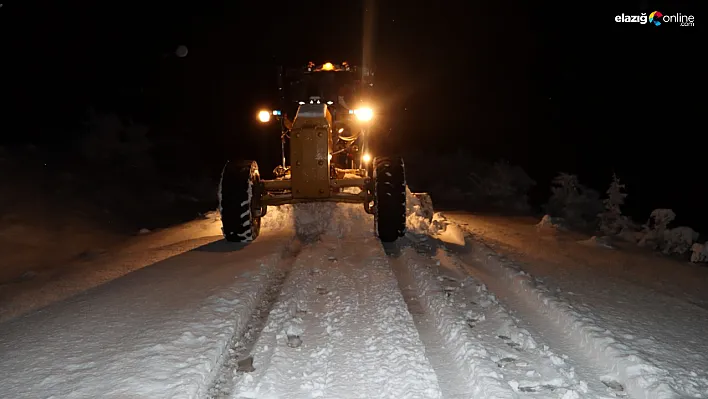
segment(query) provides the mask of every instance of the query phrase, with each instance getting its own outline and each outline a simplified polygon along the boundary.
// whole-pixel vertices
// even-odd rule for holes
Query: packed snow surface
[[[101,271],[119,270],[109,282],[76,284],[89,289],[73,296],[61,295],[50,305],[0,323],[0,398],[599,398],[657,398],[708,397],[708,345],[701,335],[708,329],[703,273],[674,269],[674,279],[660,267],[597,238],[563,236],[569,232],[536,224],[490,223],[470,215],[433,213],[422,200],[408,193],[407,236],[392,245],[383,245],[374,237],[373,220],[358,204],[307,204],[269,208],[258,240],[247,245],[227,243],[218,235],[218,212],[188,226],[140,235],[125,251],[103,259]],[[644,269],[649,276],[634,275],[625,269]],[[693,282],[678,281],[691,274]]]
[[[242,398],[320,397],[325,398],[390,398],[441,397],[435,373],[425,356],[425,348],[420,342],[418,333],[380,246],[373,245],[373,237],[359,246],[343,245],[341,241],[325,241],[318,250],[306,249],[295,263],[282,292],[252,353],[255,371],[245,375],[236,388],[235,397]],[[295,349],[287,344],[295,337],[302,341]]]
[[[227,252],[220,241],[143,269],[57,304],[3,324],[0,334],[0,368],[1,372],[0,397],[15,398],[47,398],[198,397],[206,393],[206,385],[217,367],[224,348],[232,335],[238,331],[281,259],[281,252],[271,252],[269,246],[284,246],[284,242],[276,237],[265,237],[264,244],[247,253]]]
[[[572,235],[539,234],[532,221],[494,217],[477,217],[466,214],[456,214],[450,217],[473,233],[471,254],[463,258],[469,263],[476,262],[490,280],[506,286],[498,289],[536,309],[536,313],[549,325],[563,332],[565,340],[573,342],[580,356],[587,357],[603,374],[603,384],[620,386],[631,397],[666,398],[708,398],[708,341],[704,337],[708,324],[708,269],[618,244],[610,248],[606,240],[595,237],[581,240]]]

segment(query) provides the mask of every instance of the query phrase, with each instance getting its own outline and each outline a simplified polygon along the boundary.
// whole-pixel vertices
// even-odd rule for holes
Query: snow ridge
[[[516,398],[515,394],[511,387],[505,382],[497,364],[492,360],[490,355],[480,340],[476,339],[466,321],[452,310],[446,300],[445,296],[440,294],[441,288],[432,273],[423,266],[419,265],[413,248],[408,247],[404,249],[402,257],[409,273],[416,277],[410,279],[415,285],[419,299],[426,309],[429,309],[439,332],[443,338],[445,344],[455,355],[454,361],[467,377],[465,392],[476,398]]]
[[[166,379],[173,379],[175,373],[182,376],[181,380],[187,383],[174,387],[170,397],[180,396],[191,397],[204,397],[223,363],[228,355],[228,345],[233,335],[240,335],[248,322],[250,314],[260,301],[276,268],[271,266],[277,264],[282,256],[279,252],[263,260],[260,274],[252,278],[248,288],[253,290],[253,295],[242,296],[239,288],[209,298],[199,311],[199,315],[210,315],[208,323],[203,320],[191,323],[185,327],[185,332],[175,341],[149,348],[150,352],[158,349],[164,356],[163,364],[183,365],[177,369],[158,369],[140,375],[150,375]],[[192,348],[199,355],[185,362],[183,351],[187,348]],[[145,391],[145,381],[136,381],[133,388],[123,393],[137,392],[139,385]],[[153,387],[159,390],[152,393],[158,396],[163,394],[159,381],[155,381]],[[149,365],[156,365],[152,361]]]
[[[268,316],[268,320],[259,337],[252,353],[254,372],[244,375],[236,384],[236,398],[268,398],[277,397],[272,376],[267,374],[276,373],[275,380],[287,380],[286,376],[280,374],[278,367],[270,367],[275,358],[284,356],[278,344],[287,339],[287,334],[300,335],[301,333],[299,326],[302,322],[301,315],[306,308],[303,303],[306,297],[306,293],[312,289],[315,283],[305,266],[312,260],[312,248],[304,248],[297,259],[284,283],[279,297]]]
[[[517,295],[537,307],[548,321],[560,327],[585,353],[588,359],[593,360],[600,369],[606,370],[608,374],[603,377],[603,382],[609,386],[615,385],[618,380],[630,396],[651,399],[662,399],[679,397],[678,393],[670,386],[671,380],[666,371],[655,366],[648,361],[635,354],[628,352],[628,348],[609,331],[599,326],[591,319],[581,314],[565,302],[555,297],[543,285],[538,283],[528,274],[522,271],[481,242],[474,239],[469,241],[476,258],[488,269],[492,270],[508,281],[510,289]]]

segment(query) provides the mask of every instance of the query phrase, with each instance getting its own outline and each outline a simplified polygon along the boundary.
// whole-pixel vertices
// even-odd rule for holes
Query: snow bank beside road
[[[130,238],[118,245],[104,249],[99,247],[84,253],[78,257],[64,260],[50,251],[42,256],[53,255],[52,267],[33,269],[30,277],[14,281],[0,286],[0,322],[64,299],[81,292],[116,279],[129,273],[219,239],[221,234],[220,225],[213,214],[208,214],[205,219],[194,221]]]
[[[283,257],[282,248],[287,242],[281,239],[271,239],[236,253],[206,250],[191,252],[135,272],[123,278],[30,315],[4,323],[0,333],[0,376],[0,398],[72,397],[79,398],[192,398],[205,396],[210,385],[218,370],[231,337],[241,333]],[[37,321],[43,328],[37,330]]]

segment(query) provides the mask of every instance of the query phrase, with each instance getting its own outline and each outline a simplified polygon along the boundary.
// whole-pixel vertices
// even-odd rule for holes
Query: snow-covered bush
[[[562,173],[553,179],[551,190],[552,194],[548,202],[545,207],[546,212],[551,216],[563,218],[570,226],[586,228],[595,226],[597,220],[597,216],[604,208],[599,195],[596,191],[586,187],[580,184],[576,175]]]
[[[677,253],[678,254],[684,254],[692,248],[693,243],[697,241],[699,234],[689,227],[683,226],[670,229],[664,230],[664,236],[661,244],[662,250],[665,254]]]
[[[703,244],[698,243],[694,243],[691,248],[692,253],[691,258],[691,262],[697,263],[700,262],[708,262],[708,241]]]
[[[643,229],[635,235],[639,238],[635,241],[640,246],[656,250],[661,250],[665,255],[674,254],[683,254],[690,250],[694,251],[694,257],[700,257],[700,253],[703,249],[698,249],[699,255],[696,255],[696,246],[693,244],[699,239],[699,233],[689,227],[683,226],[669,229],[668,225],[675,219],[676,215],[672,209],[655,209],[650,215],[649,220],[643,225]]]
[[[674,220],[676,216],[672,209],[656,209],[651,212],[649,220],[643,225],[642,236],[638,243],[639,246],[655,249],[661,248],[664,240],[664,233],[667,229],[668,224]]]
[[[599,214],[600,222],[599,230],[606,235],[616,235],[627,230],[630,224],[629,219],[621,213],[621,207],[624,203],[627,194],[623,192],[625,185],[620,183],[619,178],[613,173],[613,179],[607,191],[608,198],[602,201],[606,210]]]

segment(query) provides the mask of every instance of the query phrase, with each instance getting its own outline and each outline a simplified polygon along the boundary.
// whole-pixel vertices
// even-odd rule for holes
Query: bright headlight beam
[[[260,112],[259,110],[258,117],[259,121],[263,123],[269,122],[271,118],[271,112],[265,110],[261,110]]]
[[[370,108],[361,108],[354,111],[355,116],[361,121],[370,121],[373,117],[373,110]]]

